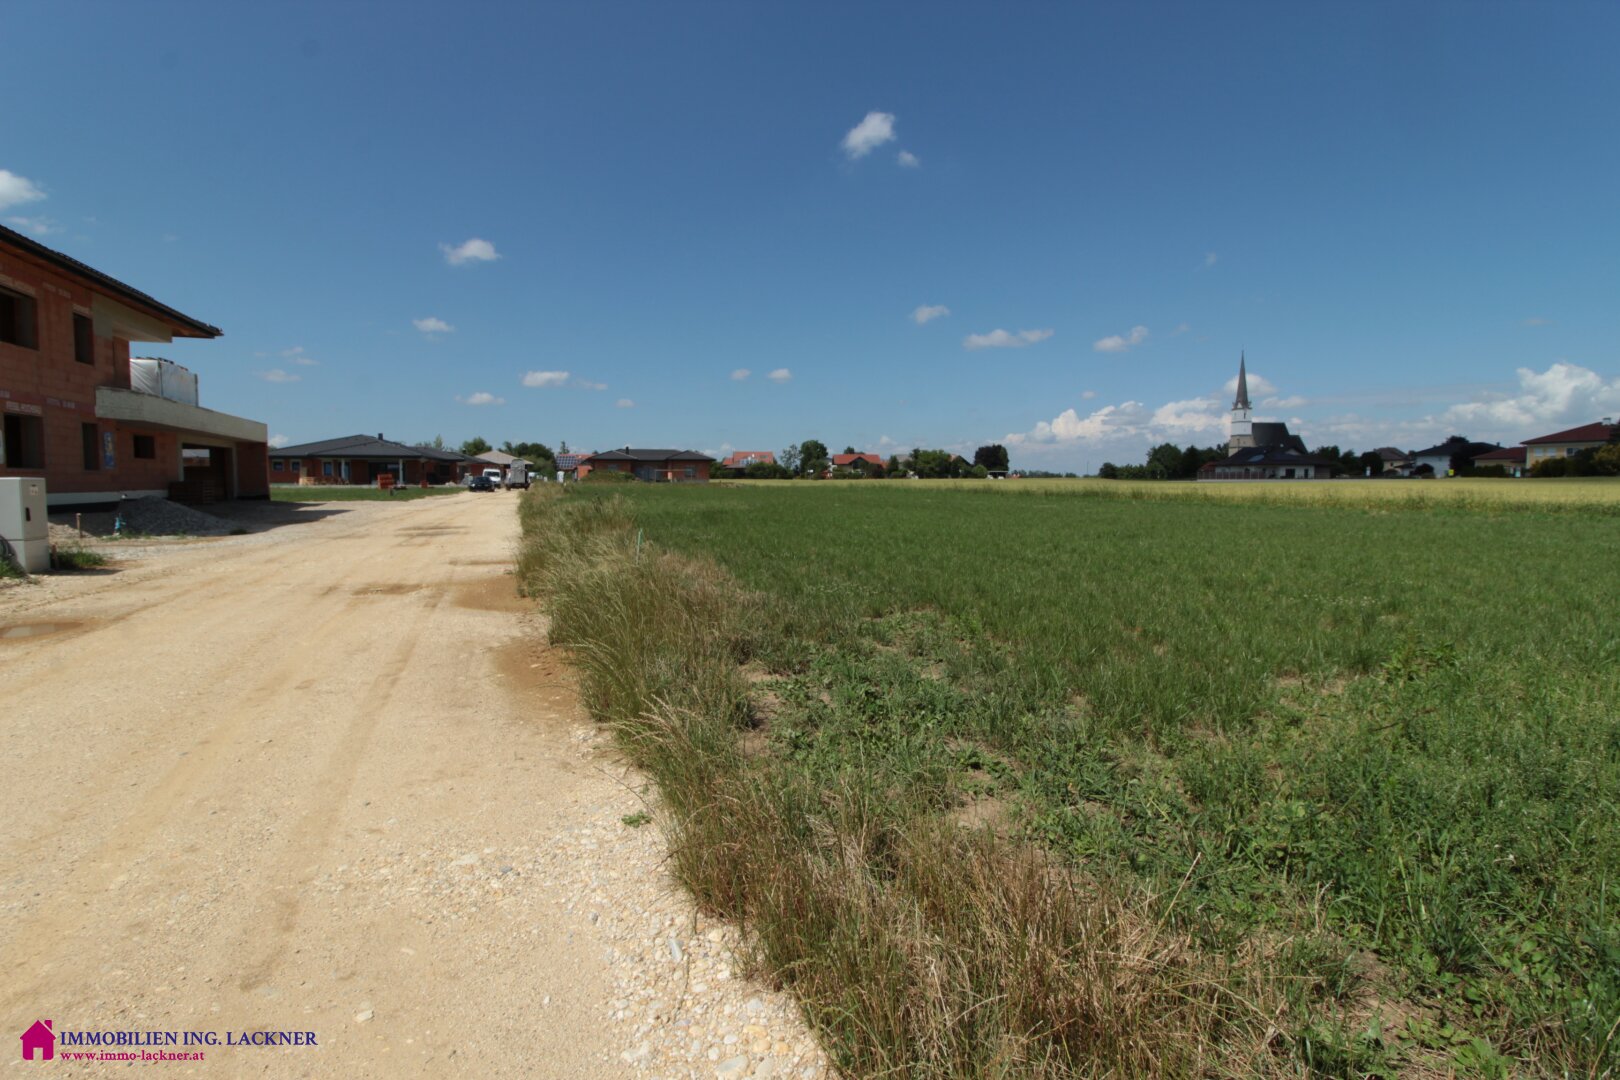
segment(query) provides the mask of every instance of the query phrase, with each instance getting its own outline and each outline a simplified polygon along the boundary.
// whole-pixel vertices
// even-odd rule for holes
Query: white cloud
[[[470,406],[497,406],[506,404],[505,399],[487,392],[479,391],[465,397],[457,396],[457,401]]]
[[[620,398],[615,403],[617,408],[627,409],[635,407],[635,403],[632,399],[626,398]]]
[[[444,254],[446,261],[453,266],[460,266],[474,262],[485,262],[497,260],[500,256],[491,242],[478,238],[471,238],[458,245],[440,244],[440,249]]]
[[[789,368],[779,368],[770,372],[767,376],[770,380],[780,383],[784,383],[792,379],[792,374]]]
[[[607,389],[607,384],[577,377],[568,371],[530,371],[523,374],[520,379],[523,386],[531,388],[553,388],[565,386],[583,390],[600,391]]]
[[[1178,336],[1190,332],[1190,326],[1187,322],[1182,322],[1171,332],[1171,336]]]
[[[1516,369],[1519,382],[1518,393],[1452,405],[1441,417],[1441,425],[1488,424],[1516,439],[1531,438],[1559,428],[1596,420],[1620,410],[1620,377],[1609,380],[1589,369],[1560,360],[1539,373],[1527,368]]]
[[[1161,433],[1167,436],[1182,436],[1193,433],[1215,432],[1225,436],[1228,413],[1215,399],[1201,397],[1179,401],[1169,402],[1156,409],[1149,420],[1149,427],[1155,433]]]
[[[455,328],[440,318],[430,317],[412,319],[413,327],[424,334],[440,334],[453,332]]]
[[[0,169],[0,209],[5,209],[9,207],[42,200],[46,198],[44,191],[32,181],[4,169]]]
[[[897,156],[897,163],[903,167],[910,168],[916,168],[920,167],[920,159],[914,154],[909,151],[904,150],[900,150]]]
[[[1204,268],[1211,268],[1218,262],[1218,254],[1212,251],[1206,253],[1204,257],[1203,264]]]
[[[1259,403],[1263,408],[1291,409],[1300,407],[1309,404],[1309,399],[1300,395],[1293,395],[1285,397],[1271,397],[1265,398]]]
[[[282,434],[277,434],[270,437],[267,441],[267,445],[271,448],[278,449],[287,445],[290,443],[290,439],[286,436]]]
[[[966,337],[963,342],[963,348],[970,350],[986,348],[1021,348],[1044,341],[1053,336],[1053,329],[1031,329],[1021,330],[1015,333],[1002,329],[997,329],[985,334],[973,334]]]
[[[42,217],[15,216],[8,219],[8,223],[23,231],[38,236],[46,236],[63,230],[51,219]]]
[[[744,368],[739,368],[732,371],[730,377],[734,381],[743,381],[749,378],[752,373],[750,369]]]
[[[912,317],[918,325],[923,325],[937,318],[950,315],[950,309],[944,305],[920,305],[912,313]]]
[[[1082,392],[1081,397],[1084,400],[1089,400],[1094,399],[1097,395],[1097,391],[1089,389]]]
[[[1551,325],[1551,320],[1538,316],[1532,316],[1523,320],[1521,325],[1528,327],[1537,327]]]
[[[1039,421],[1029,432],[1008,434],[1002,440],[1009,445],[1091,442],[1135,433],[1143,408],[1140,402],[1128,401],[1118,406],[1108,405],[1094,411],[1082,419],[1074,408],[1067,409],[1050,421]]]
[[[1116,353],[1124,352],[1142,343],[1150,336],[1150,332],[1146,326],[1138,325],[1131,329],[1127,335],[1113,335],[1097,340],[1093,346],[1094,350],[1099,352]]]
[[[319,366],[319,362],[307,354],[302,346],[295,346],[288,349],[282,350],[280,354],[284,359],[296,365],[309,367]]]
[[[893,114],[874,111],[867,114],[860,123],[850,130],[844,137],[841,144],[844,151],[851,161],[865,156],[877,147],[896,138],[894,127],[896,118]]]
[[[294,373],[290,373],[282,369],[277,368],[257,373],[259,377],[265,381],[273,383],[290,383],[300,381],[301,377]]]

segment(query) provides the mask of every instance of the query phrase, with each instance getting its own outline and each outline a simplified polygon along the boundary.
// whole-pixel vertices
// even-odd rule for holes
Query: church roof
[[[1256,447],[1288,449],[1301,454],[1307,453],[1307,449],[1301,437],[1290,432],[1285,422],[1253,422],[1251,432]]]
[[[1296,449],[1290,446],[1256,446],[1237,449],[1226,458],[1204,465],[1206,469],[1221,466],[1269,466],[1276,465],[1289,466],[1312,465],[1322,467],[1331,467],[1337,465],[1335,461],[1308,453],[1302,449]]]

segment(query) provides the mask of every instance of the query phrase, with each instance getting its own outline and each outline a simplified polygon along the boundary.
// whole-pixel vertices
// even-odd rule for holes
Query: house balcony
[[[140,391],[107,386],[96,388],[96,414],[98,418],[178,433],[198,441],[211,440],[265,444],[269,438],[266,424]]]

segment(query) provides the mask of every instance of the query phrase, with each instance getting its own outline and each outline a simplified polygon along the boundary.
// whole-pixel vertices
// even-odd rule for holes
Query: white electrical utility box
[[[0,551],[8,552],[17,565],[27,573],[40,573],[48,570],[50,561],[47,511],[46,484],[43,479],[0,477]]]

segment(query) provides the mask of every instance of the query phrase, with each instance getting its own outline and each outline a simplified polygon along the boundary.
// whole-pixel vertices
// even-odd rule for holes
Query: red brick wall
[[[131,490],[167,491],[169,484],[182,478],[180,435],[96,418],[94,393],[98,385],[129,389],[129,342],[93,335],[93,364],[75,360],[73,314],[90,314],[92,292],[79,282],[10,249],[0,247],[0,285],[36,300],[37,350],[0,342],[0,410],[38,414],[44,423],[44,469],[0,466],[0,475],[44,476],[51,494]],[[236,445],[241,492],[265,494],[263,445],[247,443]],[[85,470],[81,424],[97,424],[98,468]],[[151,435],[156,456],[148,460],[134,457],[134,435]],[[105,468],[103,436],[110,432],[114,436],[113,468]],[[256,456],[260,479],[244,461]]]

